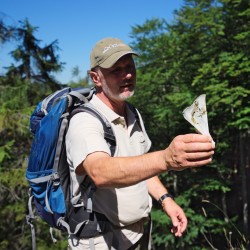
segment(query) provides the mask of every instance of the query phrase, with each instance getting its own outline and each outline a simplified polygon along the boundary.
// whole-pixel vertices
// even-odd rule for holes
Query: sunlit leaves
[[[166,147],[173,137],[178,134],[194,132],[190,126],[184,121],[181,112],[183,108],[190,104],[199,94],[207,94],[207,108],[210,132],[216,144],[216,149],[213,164],[209,167],[187,172],[167,174],[162,175],[162,179],[167,187],[174,190],[179,195],[192,200],[188,206],[184,201],[182,205],[190,218],[190,228],[187,235],[184,239],[185,243],[192,242],[192,249],[201,249],[201,244],[207,244],[207,233],[211,233],[214,239],[220,234],[226,244],[226,240],[223,229],[231,227],[218,217],[216,209],[209,208],[210,219],[202,217],[199,213],[201,207],[200,202],[202,198],[209,198],[227,212],[227,207],[232,214],[230,203],[223,198],[229,191],[237,193],[238,191],[233,189],[233,181],[243,181],[237,173],[247,166],[239,163],[239,156],[244,157],[240,161],[249,164],[246,144],[240,145],[245,151],[239,152],[239,138],[244,138],[243,144],[249,141],[250,108],[250,88],[249,73],[250,69],[249,52],[250,45],[249,32],[250,21],[249,16],[250,11],[249,1],[240,1],[224,0],[220,1],[206,0],[186,0],[182,8],[176,12],[175,19],[171,24],[167,24],[161,20],[149,20],[143,25],[134,27],[132,34],[135,40],[133,44],[136,50],[140,51],[141,57],[137,59],[138,67],[138,84],[136,97],[133,101],[139,109],[146,120],[147,130],[153,142],[153,149],[160,149]],[[171,244],[173,238],[165,235],[164,229],[159,229],[161,224],[161,214],[154,218],[160,232],[154,232],[155,239],[160,244]],[[248,192],[245,188],[242,192]]]

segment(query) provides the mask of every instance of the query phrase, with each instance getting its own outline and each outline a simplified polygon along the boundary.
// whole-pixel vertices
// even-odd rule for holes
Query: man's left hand
[[[173,228],[172,226],[171,232],[177,237],[181,237],[186,229],[187,227],[187,219],[185,214],[181,207],[171,198],[167,198],[163,200],[162,205],[164,211],[170,218],[172,222]]]

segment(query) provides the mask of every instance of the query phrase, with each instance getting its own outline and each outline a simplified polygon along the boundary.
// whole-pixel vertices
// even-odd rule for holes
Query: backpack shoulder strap
[[[86,88],[82,89],[78,89],[74,90],[74,89],[68,93],[68,99],[69,103],[68,106],[72,106],[72,100],[73,102],[72,98],[76,98],[78,100],[82,103],[88,103],[89,101],[92,97],[95,92],[95,88],[91,88],[90,90]]]
[[[127,104],[131,111],[134,113],[136,121],[139,126],[141,130],[142,131],[143,131],[142,127],[141,122],[138,111],[131,103],[127,102]]]
[[[98,119],[102,124],[104,131],[104,138],[108,143],[110,147],[111,155],[112,156],[114,156],[116,147],[116,139],[112,128],[111,125],[107,119],[90,103],[86,103],[82,105],[73,110],[71,114],[71,118],[76,114],[82,112],[86,112],[92,115]]]

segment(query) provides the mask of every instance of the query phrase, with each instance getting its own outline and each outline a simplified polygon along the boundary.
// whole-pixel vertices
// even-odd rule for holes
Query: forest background
[[[193,128],[183,119],[182,110],[191,104],[198,95],[206,93],[210,132],[216,144],[216,152],[211,165],[197,169],[191,169],[179,172],[169,172],[159,176],[186,213],[189,221],[188,230],[181,239],[175,239],[170,232],[170,222],[156,202],[152,212],[153,224],[153,244],[155,249],[249,249],[250,233],[249,211],[250,197],[250,161],[249,156],[250,128],[250,59],[250,2],[246,0],[186,0],[181,8],[176,12],[174,21],[170,24],[163,19],[149,19],[142,25],[136,25],[131,28],[132,47],[142,55],[136,61],[138,70],[136,95],[131,101],[141,112],[149,135],[153,143],[153,150],[163,149],[176,135],[193,132]],[[29,118],[36,104],[43,98],[52,92],[63,87],[52,74],[62,70],[64,64],[58,60],[59,45],[57,41],[53,41],[48,45],[41,47],[36,36],[37,27],[32,26],[28,19],[20,20],[19,26],[9,26],[0,19],[0,43],[16,42],[17,46],[10,54],[17,64],[6,65],[6,74],[0,76],[0,240],[0,249],[31,249],[31,236],[30,229],[26,222],[28,190],[25,174],[32,138],[29,128]],[[55,236],[59,239],[56,245],[51,241],[48,226],[38,219],[36,223],[37,249],[67,249],[66,235],[58,231]],[[91,85],[87,76],[66,84],[73,87]],[[78,75],[77,67],[72,74]]]

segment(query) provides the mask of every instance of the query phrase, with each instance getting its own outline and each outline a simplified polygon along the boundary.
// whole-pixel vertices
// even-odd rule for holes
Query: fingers
[[[176,137],[176,139],[180,139],[181,140],[185,143],[200,142],[208,142],[212,143],[213,141],[212,137],[208,135],[194,134],[188,134],[184,135],[181,135]]]
[[[184,135],[176,136],[172,142],[174,146],[177,149],[182,149],[186,152],[194,152],[209,151],[214,150],[215,146],[214,142],[210,136],[197,134],[188,134]]]
[[[185,145],[183,149],[184,151],[188,153],[191,152],[209,152],[214,150],[214,144],[211,142],[191,142],[183,144]]]
[[[178,216],[170,218],[172,219],[173,228],[172,226],[171,232],[177,237],[181,237],[183,233],[186,229],[187,225],[187,219],[184,213],[184,212],[178,215]]]
[[[169,146],[166,155],[166,161],[168,165],[168,170],[182,170],[186,168],[193,167],[203,166],[211,163],[214,152],[214,147],[215,149],[214,143],[211,137],[207,135],[193,134],[189,134],[185,135],[176,136]]]
[[[185,158],[189,161],[198,161],[207,160],[211,159],[214,153],[214,151],[210,151],[206,152],[207,151],[203,152],[205,151],[201,152],[190,152],[186,153],[186,154]]]

